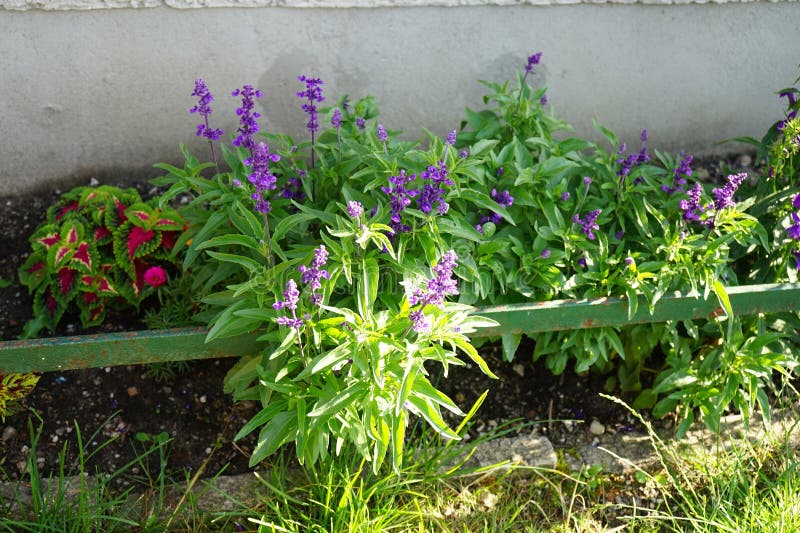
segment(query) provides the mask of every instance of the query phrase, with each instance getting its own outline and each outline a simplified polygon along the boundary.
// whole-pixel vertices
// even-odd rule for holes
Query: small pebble
[[[128,397],[133,397],[139,394],[138,388],[134,386],[132,386],[127,388],[127,394],[130,396]]]
[[[605,426],[598,421],[597,420],[593,420],[590,425],[589,430],[591,434],[596,435],[601,435],[605,433]]]
[[[207,401],[207,397],[206,395],[202,395],[199,399],[200,403],[206,403]]]
[[[12,439],[16,437],[17,431],[14,427],[9,426],[4,429],[0,438],[3,442],[7,442]]]
[[[524,377],[524,367],[521,363],[517,363],[512,366],[513,371],[519,375],[520,377]]]
[[[748,154],[741,154],[736,160],[736,165],[740,167],[750,167],[752,164],[752,157]]]
[[[99,185],[99,181],[95,178],[93,176],[90,180],[89,185],[91,187],[95,187]]]

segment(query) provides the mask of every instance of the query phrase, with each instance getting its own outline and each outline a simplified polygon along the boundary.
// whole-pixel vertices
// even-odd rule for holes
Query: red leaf
[[[84,303],[88,305],[99,300],[99,298],[97,294],[90,292],[84,292],[83,295]]]
[[[166,232],[162,232],[162,245],[164,249],[169,250],[173,249],[175,244],[177,240],[178,234],[181,232],[175,231],[168,231]]]
[[[127,220],[127,216],[125,214],[125,207],[119,199],[114,199],[117,210],[118,217],[119,219],[118,224],[120,225]]]
[[[71,211],[77,211],[79,206],[77,201],[69,204],[61,209],[56,217],[56,221],[58,221],[67,213]]]
[[[94,237],[94,241],[96,242],[111,235],[111,232],[106,228],[102,226],[95,228]]]
[[[141,245],[151,240],[155,235],[155,231],[145,230],[137,226],[133,226],[129,235],[128,236],[128,245],[129,257],[133,259],[135,251]]]
[[[102,279],[99,281],[98,290],[101,292],[116,293],[115,289],[110,285],[106,279]]]
[[[29,273],[33,273],[38,271],[42,269],[44,267],[44,263],[42,262],[38,262],[33,265],[27,270]]]
[[[58,265],[65,255],[71,251],[70,248],[66,247],[61,247],[61,248],[57,250],[54,265]]]
[[[72,287],[74,283],[76,276],[76,271],[72,269],[67,268],[63,268],[57,273],[58,281],[61,294],[64,295],[68,294]]]
[[[67,240],[68,240],[68,243],[72,244],[76,242],[77,242],[78,238],[77,228],[73,225],[70,229]]]
[[[92,321],[96,320],[99,315],[103,312],[104,306],[102,305],[98,305],[90,310],[89,319]]]
[[[57,306],[57,302],[52,295],[49,286],[44,296],[45,300],[45,306],[52,316],[55,311]]]
[[[149,220],[149,213],[148,213],[144,211],[131,211],[131,213],[141,220],[145,222]]]
[[[52,234],[38,239],[38,242],[44,245],[48,249],[60,241],[60,234]]]
[[[89,248],[88,243],[80,243],[74,255],[73,256],[73,260],[76,260],[85,265],[88,269],[92,269],[91,258],[89,252]]]

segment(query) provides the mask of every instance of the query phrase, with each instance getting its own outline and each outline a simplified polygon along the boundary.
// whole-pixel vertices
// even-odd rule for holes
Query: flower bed
[[[71,300],[86,306],[85,321],[96,320],[102,294],[139,296],[148,286],[160,296],[164,316],[187,319],[187,301],[201,306],[196,316],[209,323],[208,342],[256,331],[266,350],[246,357],[227,375],[226,388],[236,399],[260,401],[263,409],[242,428],[238,438],[259,430],[253,464],[291,441],[301,463],[312,464],[350,440],[377,471],[388,455],[398,467],[410,414],[422,418],[446,439],[459,438],[442,418],[442,409],[465,414],[427,379],[429,365],[462,365],[461,356],[493,375],[474,345],[482,329],[501,336],[505,360],[512,361],[526,327],[493,330],[492,307],[559,300],[616,298],[624,307],[625,327],[587,327],[574,331],[548,331],[535,337],[534,359],[542,358],[553,373],[596,371],[610,376],[609,387],[638,392],[637,407],[652,407],[656,417],[679,409],[683,432],[699,414],[713,428],[730,405],[748,415],[758,404],[765,413],[772,374],[793,369],[796,315],[741,317],[730,304],[734,286],[795,282],[800,199],[795,190],[800,132],[794,88],[782,92],[789,100],[788,115],[759,142],[766,175],[729,174],[722,184],[704,184],[692,176],[692,156],[651,152],[643,130],[640,147],[631,151],[602,125],[603,144],[567,136],[568,126],[551,114],[545,88],[532,88],[526,83],[542,56],[533,54],[514,85],[487,83],[489,110],[467,111],[463,125],[442,139],[428,133],[425,146],[405,141],[378,122],[374,99],[342,100],[323,109],[323,81],[301,75],[300,106],[307,115],[309,140],[298,143],[284,134],[260,133],[255,102],[264,95],[249,84],[237,89],[240,123],[231,149],[218,141],[224,133],[211,126],[211,94],[201,79],[195,83],[197,135],[208,139],[211,162],[202,163],[185,149],[185,167],[157,165],[168,174],[153,182],[168,189],[151,204],[120,202],[121,192],[107,195],[100,208],[92,210],[95,192],[80,191],[78,205],[67,203],[50,213],[54,220],[31,239],[40,254],[23,267],[22,279],[39,295],[39,326],[51,326]],[[634,325],[634,317],[657,312],[677,290],[722,310],[703,321],[690,312]],[[641,376],[656,346],[666,356],[651,387],[643,388]],[[163,216],[178,194],[193,198],[173,216]],[[168,271],[153,260],[171,261],[182,267],[164,284]],[[111,253],[100,251],[106,232],[114,238]]]

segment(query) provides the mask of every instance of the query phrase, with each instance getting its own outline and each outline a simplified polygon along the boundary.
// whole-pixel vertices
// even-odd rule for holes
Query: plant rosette
[[[185,225],[180,213],[172,209],[155,207],[143,202],[134,189],[123,190],[108,186],[80,187],[67,192],[48,211],[47,220],[35,230],[30,239],[32,252],[19,271],[20,279],[34,296],[34,319],[26,327],[25,336],[31,336],[44,326],[52,331],[71,304],[78,308],[82,325],[88,327],[102,323],[108,306],[129,305],[135,309],[160,286],[166,282],[167,274],[176,265],[175,244]]]

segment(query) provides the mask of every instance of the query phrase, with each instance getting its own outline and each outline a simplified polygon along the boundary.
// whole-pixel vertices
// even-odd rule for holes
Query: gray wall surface
[[[441,135],[459,125],[464,107],[481,108],[484,89],[476,80],[503,81],[524,66],[526,55],[539,50],[545,52],[535,80],[547,85],[550,104],[559,116],[572,123],[580,136],[593,136],[593,118],[618,133],[622,139],[635,143],[642,128],[650,130],[650,147],[701,153],[729,151],[717,141],[740,135],[760,136],[783,112],[775,91],[791,84],[800,72],[800,4],[792,2],[659,5],[584,4],[543,6],[382,7],[365,9],[300,9],[277,7],[177,9],[168,7],[52,11],[31,8],[42,2],[6,1],[0,9],[0,136],[0,197],[95,176],[126,176],[147,172],[155,161],[180,162],[179,143],[185,142],[200,155],[208,150],[194,135],[197,116],[188,114],[194,78],[204,77],[215,97],[212,125],[234,132],[237,101],[229,92],[243,84],[252,82],[266,94],[258,103],[263,128],[304,138],[305,117],[294,94],[299,89],[298,73],[324,78],[328,105],[344,94],[377,96],[383,125],[415,139],[425,127]],[[146,1],[110,3],[146,5]]]

